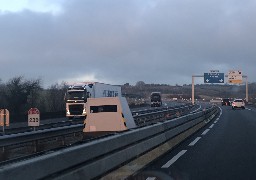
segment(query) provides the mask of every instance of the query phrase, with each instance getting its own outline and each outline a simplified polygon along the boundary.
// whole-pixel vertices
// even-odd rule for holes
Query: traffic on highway
[[[256,78],[255,74],[256,40],[256,0],[237,1],[173,0],[56,0],[0,0],[0,160],[0,180],[189,180],[256,180]]]
[[[253,179],[256,175],[254,168],[256,164],[256,156],[255,154],[256,144],[254,139],[255,135],[256,122],[254,121],[254,117],[256,114],[256,108],[252,107],[247,107],[243,110],[233,111],[231,107],[222,106],[220,116],[214,120],[167,153],[151,163],[146,167],[130,176],[129,179],[203,179],[213,179],[211,180],[220,179]]]

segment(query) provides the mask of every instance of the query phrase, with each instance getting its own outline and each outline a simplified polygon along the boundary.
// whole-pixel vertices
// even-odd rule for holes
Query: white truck
[[[65,95],[66,107],[66,116],[70,119],[74,118],[75,117],[80,117],[85,118],[86,116],[86,106],[87,98],[91,98],[110,97],[121,97],[121,87],[102,83],[94,82],[85,82],[81,83],[77,83],[70,85]]]

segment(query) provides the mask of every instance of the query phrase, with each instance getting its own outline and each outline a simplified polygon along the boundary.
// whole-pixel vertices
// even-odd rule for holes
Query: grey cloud
[[[94,74],[99,81],[106,81],[117,84],[122,84],[127,82],[134,83],[140,79],[148,83],[187,84],[191,83],[191,74],[201,74],[215,68],[225,73],[232,69],[239,69],[249,76],[249,81],[255,81],[254,76],[256,37],[255,9],[256,5],[254,1],[220,1],[187,0],[183,1],[155,0],[140,1],[134,0],[110,0],[106,1],[94,0],[73,0],[62,3],[63,13],[56,16],[51,14],[26,11],[0,15],[0,39],[0,58],[2,79],[7,79],[17,75],[25,75],[25,77],[42,77],[46,86],[59,80],[73,79],[84,76]]]

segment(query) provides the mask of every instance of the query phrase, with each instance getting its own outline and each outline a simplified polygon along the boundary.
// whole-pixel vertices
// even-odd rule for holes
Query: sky
[[[0,79],[5,82],[14,77],[21,76],[27,79],[42,79],[44,88],[56,83],[67,82],[94,81],[112,84],[123,84],[127,83],[134,84],[139,81],[150,83],[176,85],[191,84],[191,75],[202,75],[214,69],[226,74],[231,70],[241,70],[244,75],[248,75],[248,82],[256,82],[255,70],[256,60],[256,0],[250,0],[181,0],[53,0],[0,0]],[[203,83],[203,78],[197,78],[195,83]]]

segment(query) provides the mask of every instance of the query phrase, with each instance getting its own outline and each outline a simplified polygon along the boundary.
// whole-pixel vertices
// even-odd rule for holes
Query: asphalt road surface
[[[222,113],[218,119],[211,122],[205,127],[193,135],[169,152],[150,164],[140,172],[137,172],[132,176],[127,179],[134,179],[157,180],[161,179],[190,180],[249,180],[256,179],[256,108],[247,108],[244,110],[232,110],[231,106],[222,106]]]

